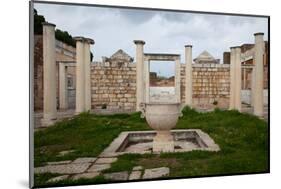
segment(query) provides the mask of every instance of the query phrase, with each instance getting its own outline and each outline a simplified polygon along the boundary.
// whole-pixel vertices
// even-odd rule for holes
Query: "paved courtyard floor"
[[[48,162],[47,165],[40,167],[36,167],[34,171],[36,175],[37,174],[50,173],[61,174],[52,178],[47,181],[49,183],[53,183],[68,179],[76,180],[81,179],[92,179],[100,175],[103,175],[105,179],[116,181],[138,180],[145,179],[153,179],[168,176],[171,170],[167,167],[162,167],[149,169],[145,169],[141,166],[136,166],[131,170],[119,172],[105,173],[101,172],[110,168],[113,162],[117,161],[117,157],[106,158],[100,157],[84,157],[82,158],[78,158],[72,161],[68,161]]]

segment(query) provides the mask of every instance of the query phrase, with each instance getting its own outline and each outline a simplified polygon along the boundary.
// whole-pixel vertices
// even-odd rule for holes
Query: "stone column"
[[[67,68],[64,63],[60,62],[59,65],[59,105],[60,109],[66,110],[68,107],[67,89]]]
[[[241,49],[240,47],[236,47],[235,50],[235,109],[239,111],[241,111]]]
[[[264,46],[263,33],[256,33],[255,35],[254,33],[255,39],[254,55],[255,69],[254,96],[254,114],[258,116],[263,116],[263,62]]]
[[[185,70],[185,105],[192,107],[192,74],[192,45],[186,45],[185,48],[185,67],[186,65]]]
[[[144,65],[144,75],[143,75],[145,83],[145,87],[143,91],[144,93],[145,91],[145,101],[143,102],[148,103],[149,103],[150,99],[150,74],[149,70],[150,66],[150,60],[147,60],[147,63],[145,60]]]
[[[250,95],[251,99],[251,105],[253,108],[254,104],[254,100],[255,88],[255,67],[253,64],[251,75],[251,97]]]
[[[229,108],[230,110],[235,108],[235,61],[236,63],[235,57],[236,59],[235,53],[235,49],[236,48],[232,47],[230,49],[230,91]]]
[[[144,58],[143,47],[145,43],[144,41],[140,40],[134,40],[134,42],[136,45],[136,85],[137,87],[136,92],[136,111],[140,111],[141,109],[140,104],[144,102],[144,93],[143,95],[144,89]]]
[[[76,113],[78,114],[84,111],[85,111],[85,68],[84,61],[85,63],[84,56],[84,47],[85,49],[84,40],[86,40],[82,37],[76,37],[74,38],[76,41]]]
[[[175,92],[176,102],[179,103],[181,102],[180,83],[181,85],[180,80],[180,56],[176,58],[175,63]]]
[[[91,68],[90,51],[90,44],[94,44],[94,40],[87,38],[86,40],[85,38],[84,49],[84,58],[85,78],[85,111],[90,111],[91,109]]]
[[[56,88],[56,71],[55,50],[55,25],[50,23],[44,22],[43,25],[43,87],[44,85],[43,92],[43,118],[41,121],[42,126],[47,126],[54,123],[54,121],[57,117],[57,113]]]

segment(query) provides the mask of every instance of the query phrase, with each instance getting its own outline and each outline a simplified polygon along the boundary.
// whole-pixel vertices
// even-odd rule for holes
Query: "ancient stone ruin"
[[[202,110],[208,110],[217,107],[225,109],[235,109],[242,112],[242,101],[246,101],[253,109],[252,113],[260,117],[264,116],[264,107],[267,98],[264,94],[264,88],[267,87],[267,55],[266,44],[263,39],[263,33],[258,33],[254,34],[255,40],[255,44],[245,49],[238,46],[230,48],[230,53],[225,53],[224,58],[230,61],[224,60],[222,64],[206,51],[195,58],[193,64],[192,53],[192,45],[185,45],[185,63],[180,63],[180,54],[162,54],[144,53],[145,42],[141,40],[135,40],[136,50],[135,60],[124,51],[120,49],[110,57],[103,57],[102,61],[90,61],[90,45],[94,45],[94,40],[83,37],[76,37],[76,48],[72,59],[64,61],[58,60],[56,54],[57,44],[54,33],[55,29],[55,25],[50,23],[43,23],[42,53],[42,58],[37,58],[43,63],[39,64],[35,61],[35,94],[34,92],[35,111],[43,111],[40,126],[48,126],[55,122],[62,112],[70,112],[71,115],[87,111],[114,113],[117,112],[127,112],[142,111],[143,104],[145,103],[162,101],[180,103],[181,107],[188,106]],[[149,83],[150,72],[149,71],[149,62],[153,60],[167,60],[175,62],[175,74],[174,78],[175,92],[173,95],[164,97],[150,97],[149,92],[150,88]],[[242,89],[250,88],[250,95],[245,97]],[[35,60],[37,55],[37,50],[35,47]],[[247,63],[252,60],[252,64]],[[68,111],[71,109],[75,111]]]

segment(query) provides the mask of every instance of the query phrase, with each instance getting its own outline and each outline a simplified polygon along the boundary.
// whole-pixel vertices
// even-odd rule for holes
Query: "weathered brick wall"
[[[91,70],[92,104],[92,109],[103,109],[116,110],[135,111],[136,107],[136,64],[128,62],[113,61],[111,62],[96,62],[92,63]]]
[[[43,108],[43,36],[41,35],[35,35],[34,40],[34,82],[34,111],[41,111]],[[59,93],[59,78],[58,61],[75,61],[76,57],[75,48],[57,40],[56,41],[56,50],[55,57],[57,64],[56,63],[56,68],[57,96],[56,94],[57,100],[57,107],[59,107],[59,97],[58,99]],[[69,74],[74,76],[74,80],[75,78],[75,69],[73,72],[73,68],[68,69]],[[72,105],[73,103],[73,97],[71,97],[71,101],[70,104]],[[71,109],[75,107],[71,106]]]
[[[202,108],[211,108],[216,106],[222,108],[227,108],[229,104],[230,80],[230,68],[228,64],[193,64],[193,103],[195,107]],[[185,100],[185,64],[181,64],[181,99],[183,103]],[[218,103],[217,105],[214,105],[214,101]]]
[[[43,104],[43,39],[41,35],[39,36],[35,35],[34,42],[34,71],[33,69],[34,75],[34,98],[34,109],[35,111],[40,110],[42,110]]]

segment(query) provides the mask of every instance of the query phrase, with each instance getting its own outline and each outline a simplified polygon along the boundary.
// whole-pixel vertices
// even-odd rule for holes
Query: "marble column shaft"
[[[185,105],[192,107],[192,95],[193,91],[192,90],[192,46],[190,45],[186,45],[185,48],[185,67],[186,65],[185,70]]]
[[[137,88],[136,93],[136,111],[140,111],[141,109],[140,104],[144,102],[144,78],[144,58],[143,47],[145,43],[144,41],[139,40],[135,40],[134,42],[136,45],[136,84]]]
[[[56,71],[55,50],[55,25],[50,23],[43,23],[43,87],[44,85],[43,92],[43,113],[42,126],[47,126],[53,123],[53,122],[57,117],[57,111],[56,90]]]
[[[240,47],[236,47],[235,50],[235,81],[235,109],[239,111],[241,111],[241,82],[242,78],[241,71],[241,49]]]
[[[255,38],[254,57],[255,67],[255,71],[254,90],[254,100],[253,98],[254,104],[254,114],[258,116],[262,116],[263,114],[263,86],[264,82],[263,67],[263,63],[264,45],[263,33],[258,33],[254,34]]]

